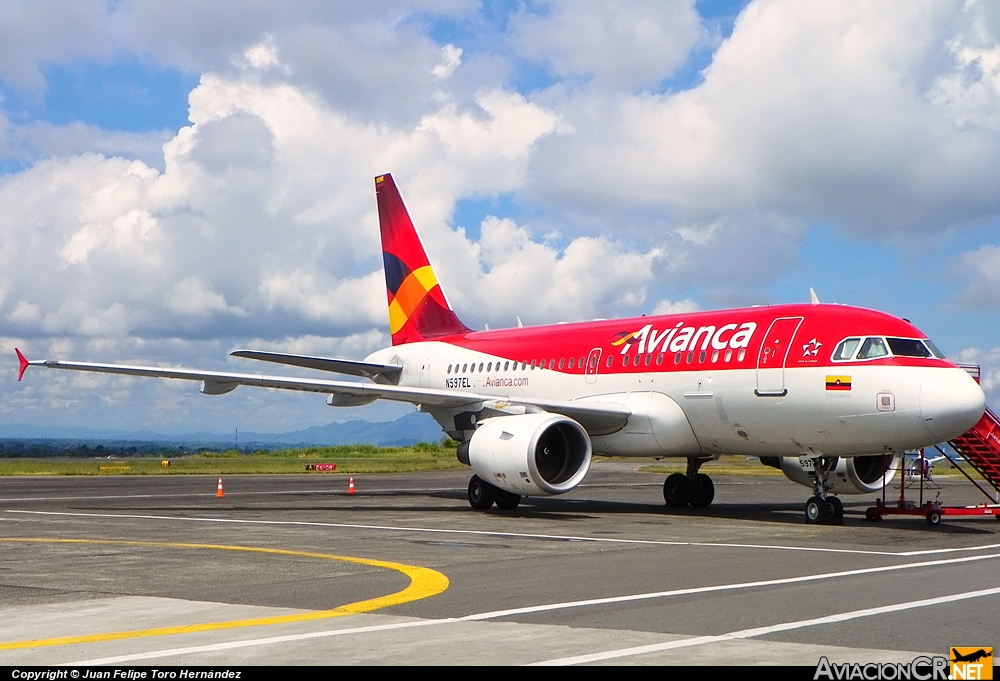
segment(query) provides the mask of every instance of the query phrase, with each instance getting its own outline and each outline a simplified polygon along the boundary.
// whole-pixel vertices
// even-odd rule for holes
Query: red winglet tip
[[[19,366],[18,381],[22,381],[21,380],[25,371],[29,365],[29,362],[20,351],[19,349],[15,348],[16,353],[19,361]]]

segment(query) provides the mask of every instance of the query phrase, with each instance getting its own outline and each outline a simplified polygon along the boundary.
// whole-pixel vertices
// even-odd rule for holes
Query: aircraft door
[[[796,332],[803,320],[802,317],[776,318],[768,329],[760,348],[756,372],[757,386],[755,393],[759,396],[782,396],[786,394],[784,375],[786,360]]]
[[[430,377],[432,361],[437,353],[437,348],[426,354],[421,363],[420,376],[420,387],[427,388],[433,387],[430,384],[431,380]]]
[[[585,379],[587,384],[595,384],[599,367],[601,354],[602,352],[600,348],[595,348],[589,353],[585,373]]]

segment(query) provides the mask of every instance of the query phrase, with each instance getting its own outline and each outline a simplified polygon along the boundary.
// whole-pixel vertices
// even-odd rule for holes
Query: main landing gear
[[[666,478],[663,488],[663,495],[667,507],[684,507],[689,505],[693,507],[708,507],[714,499],[714,484],[709,476],[698,471],[703,460],[693,458],[688,460],[687,474],[675,473]]]
[[[808,524],[843,524],[844,508],[840,498],[828,494],[829,486],[829,474],[836,465],[838,459],[831,457],[821,457],[814,460],[814,496],[807,501],[805,507],[805,516]]]
[[[474,475],[469,482],[468,491],[469,502],[473,509],[480,510],[489,510],[495,503],[500,510],[511,510],[516,509],[520,502],[521,496],[501,489],[485,481]]]

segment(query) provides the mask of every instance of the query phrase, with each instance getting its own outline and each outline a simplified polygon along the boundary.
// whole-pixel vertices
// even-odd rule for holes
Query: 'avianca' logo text
[[[747,348],[757,327],[757,323],[729,324],[718,327],[711,325],[699,327],[684,326],[684,322],[678,322],[675,327],[659,332],[649,324],[634,332],[621,332],[615,336],[612,345],[616,347],[621,346],[621,354],[627,354],[634,343],[638,343],[638,353],[654,353],[659,346],[661,352],[675,352],[694,351],[701,342],[700,350],[707,350],[709,346],[716,350]]]

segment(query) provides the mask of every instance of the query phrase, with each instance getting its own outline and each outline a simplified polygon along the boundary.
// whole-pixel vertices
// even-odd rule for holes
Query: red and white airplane
[[[880,312],[848,306],[813,304],[781,305],[487,331],[470,331],[451,309],[390,174],[375,179],[383,251],[392,345],[358,361],[244,350],[231,353],[236,356],[367,378],[365,382],[48,360],[27,361],[19,351],[20,377],[28,366],[202,381],[202,393],[219,396],[242,385],[323,393],[331,406],[358,406],[380,399],[409,402],[431,415],[451,437],[461,442],[457,456],[475,471],[469,485],[469,502],[475,509],[516,508],[522,496],[563,494],[585,478],[594,455],[686,458],[687,473],[668,476],[663,487],[667,506],[708,506],[715,496],[711,478],[698,471],[702,463],[725,454],[752,455],[814,491],[804,510],[808,523],[835,522],[844,516],[838,493],[872,493],[887,484],[902,452],[949,440],[968,431],[984,414],[985,396],[979,385],[908,321]]]

